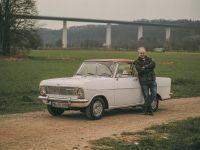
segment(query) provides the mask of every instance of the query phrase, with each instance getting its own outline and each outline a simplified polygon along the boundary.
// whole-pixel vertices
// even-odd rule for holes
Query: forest
[[[183,26],[180,28],[171,28],[171,34],[170,41],[166,41],[165,36],[165,28],[163,27],[143,26],[143,36],[139,41],[137,38],[138,27],[131,25],[112,25],[112,48],[117,49],[126,49],[124,50],[134,49],[140,46],[144,46],[149,49],[158,48],[163,48],[167,50],[171,50],[182,51],[186,50],[189,51],[200,51],[200,21],[184,20],[178,20],[174,21],[168,20],[140,20],[140,22],[150,23],[171,24]],[[68,48],[85,48],[87,49],[92,48],[102,48],[105,46],[106,34],[106,25],[86,25],[82,26],[75,26],[68,28]],[[62,29],[58,30],[54,30],[50,29],[40,28],[38,31],[39,37],[40,35],[41,41],[39,47],[42,48],[61,48],[62,44],[61,40],[62,36]]]

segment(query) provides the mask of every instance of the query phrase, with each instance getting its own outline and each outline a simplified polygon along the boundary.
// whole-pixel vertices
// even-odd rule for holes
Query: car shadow
[[[87,118],[85,114],[78,111],[66,111],[65,113],[60,116],[50,116],[52,117],[59,120],[80,120],[81,121],[82,119],[83,121],[88,119]]]
[[[136,115],[142,115],[143,113],[141,109],[142,108],[116,108],[118,109],[106,110],[103,116],[103,118],[106,117],[116,116],[127,115],[131,115],[129,114]],[[71,120],[90,120],[86,117],[85,113],[84,113],[77,111],[66,111],[63,115],[54,117],[55,116],[50,116],[57,119],[61,119],[66,120],[64,119]]]
[[[118,109],[107,110],[104,115],[105,117],[107,116],[111,116],[126,115],[132,114],[135,115],[139,115],[143,114],[142,109],[140,108],[116,108]]]
[[[141,108],[134,108],[128,107],[130,108],[119,108],[115,109],[107,110],[105,112],[102,119],[108,117],[120,116],[129,115],[144,115],[144,113]],[[85,113],[84,113],[77,111],[73,111],[69,110],[71,111],[66,111],[63,115],[59,116],[49,116],[52,117],[55,119],[62,120],[74,120],[78,121],[76,120],[82,121],[91,120],[86,117]],[[165,109],[161,108],[160,108],[154,113],[158,113],[161,112],[166,111]]]

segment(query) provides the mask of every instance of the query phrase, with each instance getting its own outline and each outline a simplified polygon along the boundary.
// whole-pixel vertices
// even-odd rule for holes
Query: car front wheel
[[[102,116],[104,112],[105,106],[105,104],[103,100],[99,97],[97,99],[96,97],[86,109],[86,116],[90,119],[96,120],[101,119]]]
[[[63,108],[58,108],[50,106],[52,105],[47,105],[47,109],[49,113],[53,116],[59,116],[63,114],[64,110]]]

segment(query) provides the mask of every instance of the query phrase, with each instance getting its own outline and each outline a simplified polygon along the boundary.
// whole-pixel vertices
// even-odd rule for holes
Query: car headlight
[[[41,86],[40,89],[40,95],[42,96],[46,96],[46,87],[45,86]]]
[[[84,99],[84,90],[82,88],[78,88],[77,91],[77,95],[79,99]]]

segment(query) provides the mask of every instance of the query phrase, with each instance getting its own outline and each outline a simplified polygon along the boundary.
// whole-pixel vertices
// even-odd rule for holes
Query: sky
[[[147,19],[151,20],[154,19],[168,19],[172,20],[183,19],[200,20],[200,0],[36,0],[36,5],[38,9],[39,15],[44,16],[72,17],[77,18],[103,19],[113,20],[134,21],[132,20]],[[59,29],[62,28],[62,21],[38,21],[38,25],[45,28]],[[81,25],[88,23],[67,22],[67,27]]]

